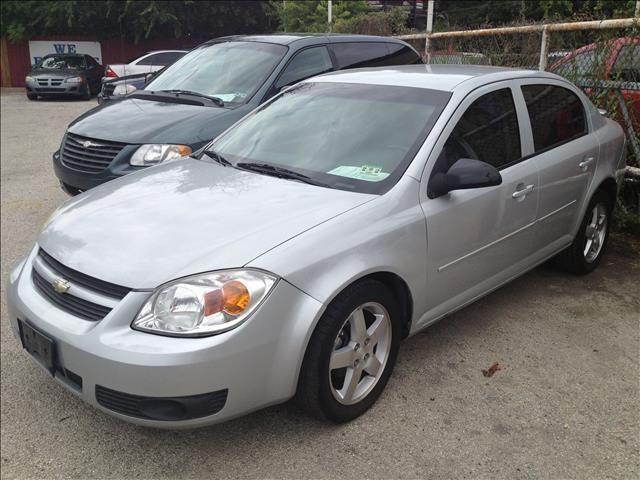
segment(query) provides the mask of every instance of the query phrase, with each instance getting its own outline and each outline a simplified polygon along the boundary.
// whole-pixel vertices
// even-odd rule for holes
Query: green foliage
[[[271,3],[274,8],[280,23],[280,30],[286,32],[326,32],[330,30],[328,23],[328,0],[274,0]],[[363,0],[334,0],[332,4],[332,20],[334,24],[368,13],[370,10],[368,4]]]
[[[103,37],[121,36],[136,42],[143,38],[193,36],[199,38],[206,38],[232,34],[269,32],[273,30],[271,6],[265,1],[202,1],[184,0],[178,1],[142,0],[122,0],[88,1],[73,0],[44,1],[34,0],[12,1],[0,1],[1,34],[13,42],[24,40],[36,35],[95,35]]]
[[[334,32],[387,36],[394,35],[401,35],[409,32],[407,25],[409,10],[402,8],[394,8],[387,11],[364,14],[359,14],[351,18],[337,20],[333,29]]]

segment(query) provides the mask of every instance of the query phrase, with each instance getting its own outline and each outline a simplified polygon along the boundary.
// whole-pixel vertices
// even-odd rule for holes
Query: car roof
[[[396,43],[406,43],[401,40],[391,37],[367,35],[346,34],[334,33],[283,33],[281,34],[251,35],[235,35],[215,38],[205,43],[206,44],[216,43],[228,41],[239,41],[271,43],[283,45],[289,45],[295,42],[304,40],[313,42],[314,39],[319,43],[337,43],[347,41],[366,41]]]
[[[511,79],[533,77],[555,79],[562,79],[554,74],[532,70],[488,66],[428,64],[424,65],[409,65],[354,69],[331,72],[305,81],[320,81],[325,82],[370,84],[411,87],[447,91],[451,92],[463,84],[467,87],[476,88],[481,85]]]

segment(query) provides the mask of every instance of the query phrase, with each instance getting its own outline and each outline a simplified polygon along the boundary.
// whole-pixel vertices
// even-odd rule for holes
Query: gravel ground
[[[3,478],[139,477],[302,478],[638,478],[640,474],[640,375],[640,249],[638,240],[615,235],[601,267],[589,277],[571,277],[544,265],[402,344],[398,364],[385,393],[370,412],[350,424],[336,426],[313,421],[284,404],[217,426],[191,431],[158,431],[125,424],[91,408],[45,376],[24,354],[11,333],[4,303],[5,279],[11,264],[29,251],[44,220],[66,198],[59,188],[51,167],[51,154],[57,147],[68,122],[95,105],[95,101],[28,101],[21,91],[3,91],[1,134],[2,315],[1,326],[1,469]],[[480,371],[499,361],[501,369],[488,379]]]

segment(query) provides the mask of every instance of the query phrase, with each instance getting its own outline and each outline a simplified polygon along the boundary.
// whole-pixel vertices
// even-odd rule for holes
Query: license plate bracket
[[[53,340],[47,336],[32,327],[24,321],[18,320],[21,341],[24,349],[53,376],[55,372],[55,344]]]

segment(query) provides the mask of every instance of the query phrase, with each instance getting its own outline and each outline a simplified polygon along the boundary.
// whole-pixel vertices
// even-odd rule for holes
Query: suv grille
[[[99,321],[111,311],[110,307],[92,302],[68,293],[61,293],[55,290],[51,282],[44,278],[34,267],[32,273],[32,279],[35,286],[45,297],[59,308],[78,317],[92,321]],[[120,300],[128,293],[130,289],[99,280],[66,267],[45,252],[41,248],[38,253],[38,258],[53,272],[58,276],[65,279],[73,285],[77,285],[93,292]]]
[[[61,149],[61,158],[63,163],[71,168],[88,173],[98,173],[106,169],[115,157],[127,144],[118,142],[109,141],[94,139],[73,134],[67,133],[65,140]]]

